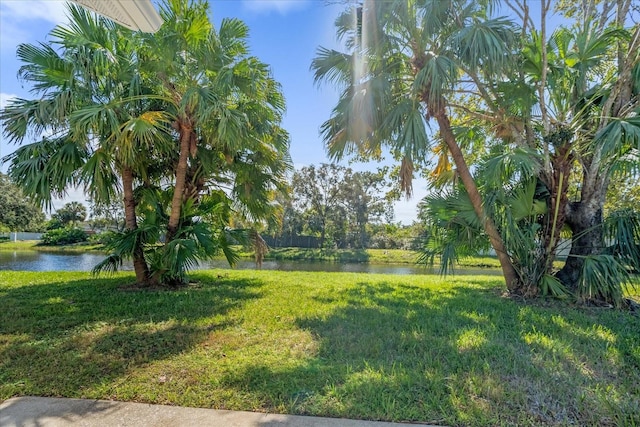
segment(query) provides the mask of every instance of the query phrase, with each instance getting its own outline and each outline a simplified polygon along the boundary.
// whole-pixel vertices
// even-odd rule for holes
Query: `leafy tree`
[[[339,247],[352,247],[363,248],[367,246],[369,237],[367,225],[380,222],[384,218],[390,217],[392,210],[391,200],[385,197],[384,192],[388,185],[386,178],[388,172],[386,168],[373,172],[355,172],[349,168],[334,164],[322,164],[317,167],[313,165],[301,168],[293,176],[291,188],[291,210],[288,214],[288,227],[299,232],[302,225],[306,226],[308,232],[319,234],[321,247],[325,246],[325,240],[329,239]]]
[[[346,176],[340,191],[342,198],[342,206],[347,216],[349,238],[347,243],[350,247],[361,248],[369,247],[369,234],[367,226],[371,224],[380,224],[385,220],[391,223],[393,216],[393,209],[390,198],[384,196],[388,185],[386,178],[388,171],[386,167],[375,172],[368,171],[351,173]]]
[[[92,227],[95,228],[110,229],[114,231],[124,231],[124,214],[122,202],[114,200],[112,200],[109,204],[90,201],[90,222]]]
[[[609,217],[611,213],[622,210],[635,211],[640,211],[640,177],[636,175],[632,174],[628,176],[616,179],[612,179],[613,185],[609,185],[607,192],[606,200],[604,208],[604,213],[605,217]]]
[[[81,203],[77,202],[71,202],[67,203],[53,214],[52,213],[52,218],[58,221],[64,225],[72,225],[76,223],[84,221],[86,219],[87,213],[86,207]]]
[[[302,212],[309,231],[320,234],[320,246],[324,247],[327,231],[336,218],[338,223],[341,217],[339,213],[341,185],[344,181],[345,169],[335,164],[323,164],[317,168],[313,165],[302,168],[294,174],[292,182],[294,205],[298,211]]]
[[[27,197],[23,193],[18,186],[13,183],[7,175],[0,173],[0,228],[9,231],[41,231],[44,226],[45,215],[40,208]]]

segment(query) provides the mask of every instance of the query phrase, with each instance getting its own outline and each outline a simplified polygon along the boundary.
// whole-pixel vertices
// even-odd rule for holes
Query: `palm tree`
[[[133,183],[146,175],[145,153],[158,149],[162,145],[155,128],[158,122],[162,122],[162,113],[151,111],[145,88],[141,84],[141,78],[135,53],[137,40],[133,33],[104,18],[97,17],[77,6],[69,5],[70,22],[68,27],[58,26],[51,33],[53,44],[59,46],[57,50],[46,44],[35,45],[25,44],[19,46],[17,54],[24,64],[20,70],[21,78],[33,84],[32,92],[40,97],[34,100],[14,99],[0,114],[4,133],[12,143],[20,143],[33,134],[45,134],[41,141],[22,146],[3,160],[10,162],[9,174],[20,183],[28,194],[46,205],[50,205],[52,198],[63,196],[69,187],[82,186],[89,197],[99,203],[108,203],[122,194],[125,209],[126,229],[134,234],[137,230],[136,205]],[[145,284],[149,276],[142,248],[143,242],[138,239],[133,242],[127,255],[133,258],[137,283]]]
[[[34,91],[42,96],[37,100],[15,100],[2,113],[5,134],[14,142],[22,142],[30,133],[47,131],[51,136],[18,149],[10,158],[10,173],[45,204],[72,185],[83,185],[90,199],[103,204],[122,194],[125,209],[126,231],[113,245],[113,252],[95,271],[118,269],[124,258],[132,257],[139,285],[184,283],[186,269],[202,258],[212,257],[221,248],[234,261],[227,245],[240,237],[227,229],[230,208],[258,220],[268,219],[275,213],[274,192],[281,190],[290,164],[287,134],[280,126],[285,103],[278,84],[271,77],[267,66],[248,54],[246,25],[236,20],[225,20],[216,32],[207,18],[208,4],[171,0],[161,8],[166,22],[153,38],[133,33],[73,6],[70,28],[58,27],[52,33],[61,53],[50,47],[22,45],[18,53],[25,63],[21,70],[23,78],[34,83]],[[155,245],[164,235],[164,245]]]
[[[621,252],[621,248],[635,246],[614,244],[617,249],[607,248],[604,237],[608,227],[602,216],[605,192],[612,175],[637,170],[638,120],[633,111],[638,104],[637,78],[639,42],[638,27],[627,32],[620,29],[621,22],[609,29],[606,20],[595,21],[591,16],[573,28],[559,28],[548,38],[525,19],[523,31],[532,31],[523,42],[521,66],[507,80],[485,83],[485,91],[465,92],[467,104],[457,103],[453,121],[477,135],[476,127],[484,129],[480,138],[487,147],[485,158],[479,158],[477,176],[485,187],[485,205],[492,207],[489,213],[503,231],[507,247],[521,279],[532,287],[544,291],[553,285],[553,293],[562,294],[569,289],[580,297],[595,298],[619,304],[620,286],[626,279],[625,267],[638,262]],[[473,230],[467,218],[463,217],[464,209],[452,208],[454,193],[442,198],[435,197],[427,200],[430,211],[450,228],[432,235],[459,248],[464,248],[458,238],[475,234],[459,232],[458,226],[464,223],[465,231]],[[566,224],[573,232],[571,253],[563,269],[554,277],[553,263],[560,240],[560,232]],[[608,277],[608,284],[595,294],[584,287],[585,283],[603,282],[603,277]],[[578,189],[570,202],[570,184]],[[619,232],[614,235],[633,236],[633,232]],[[450,209],[446,212],[438,207],[446,203]],[[616,52],[616,45],[621,46],[623,54]],[[619,271],[618,279],[610,274]],[[633,223],[617,221],[617,225]],[[519,14],[527,17],[526,9]],[[626,16],[620,11],[618,18]]]
[[[575,124],[574,151],[582,175],[579,198],[566,205],[566,221],[573,234],[571,252],[563,269],[558,273],[558,277],[572,289],[578,289],[585,261],[590,257],[599,256],[607,245],[605,240],[604,207],[607,189],[612,178],[624,176],[638,169],[637,153],[640,148],[640,121],[636,115],[640,102],[640,25],[626,33],[618,29],[606,30],[600,36],[594,24],[587,22],[574,36],[572,44],[582,60],[571,71],[572,93],[569,110]],[[607,76],[593,84],[588,60],[600,59],[600,63],[611,59],[618,52],[611,52],[611,46],[619,45],[622,53]]]
[[[288,135],[280,126],[284,108],[284,100],[278,84],[274,81],[266,64],[249,55],[247,41],[248,27],[237,19],[224,19],[217,31],[211,24],[207,15],[209,7],[206,2],[194,3],[184,0],[169,0],[160,10],[164,23],[156,34],[147,37],[140,55],[146,65],[145,72],[155,91],[163,97],[162,107],[171,119],[175,156],[165,163],[168,170],[172,171],[172,193],[166,228],[165,249],[169,249],[175,239],[181,238],[181,228],[192,220],[184,212],[186,206],[200,204],[203,194],[224,186],[234,198],[235,207],[247,215],[261,218],[272,214],[271,192],[282,187],[286,172],[290,167]],[[166,254],[165,259],[171,260],[171,254]],[[178,274],[176,281],[184,280]]]
[[[515,294],[525,292],[513,266],[498,228],[486,211],[478,188],[453,131],[449,116],[449,104],[455,97],[454,86],[464,78],[474,84],[484,75],[498,76],[509,59],[515,37],[513,26],[505,19],[489,19],[487,7],[475,2],[459,0],[421,2],[415,1],[363,2],[360,6],[350,8],[336,20],[337,34],[344,40],[349,53],[320,48],[312,64],[316,81],[327,81],[340,86],[343,91],[330,119],[322,127],[322,133],[330,154],[337,159],[354,151],[366,155],[378,153],[385,144],[401,159],[401,184],[410,195],[413,163],[425,161],[432,144],[427,128],[432,119],[438,124],[439,137],[444,141],[475,212],[499,259],[508,289]]]
[[[565,225],[571,230],[571,251],[565,265],[556,275],[556,279],[578,296],[620,304],[620,285],[626,281],[625,265],[616,260],[626,257],[610,257],[605,239],[606,223],[603,212],[606,193],[611,179],[637,169],[637,153],[640,130],[637,115],[640,60],[640,26],[623,30],[630,2],[604,2],[603,9],[617,8],[616,13],[599,15],[596,6],[583,1],[577,5],[578,23],[571,28],[560,27],[547,38],[543,32],[547,5],[543,4],[541,32],[537,31],[531,22],[524,23],[525,32],[530,32],[525,40],[519,77],[511,87],[512,98],[527,99],[526,113],[512,116],[513,121],[523,123],[519,138],[515,138],[520,147],[537,150],[534,155],[540,162],[538,178],[547,192],[545,199],[548,209],[542,220],[539,237],[543,246],[539,260],[544,263],[545,274],[551,274],[561,230]],[[588,282],[604,282],[603,277],[608,277],[608,285],[597,295],[586,291],[583,285]],[[571,201],[569,195],[570,185],[577,189]],[[522,96],[523,90],[538,96]],[[614,278],[612,264],[620,274]],[[598,277],[594,276],[598,266],[602,268]],[[519,10],[520,16],[527,16],[526,10]],[[587,260],[590,268],[584,268]]]

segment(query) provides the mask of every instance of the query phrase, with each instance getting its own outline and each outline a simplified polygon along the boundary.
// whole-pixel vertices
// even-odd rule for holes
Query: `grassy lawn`
[[[178,291],[128,291],[120,288],[133,280],[129,274],[94,280],[84,273],[48,273],[0,272],[0,400],[21,395],[82,397],[229,409],[455,425],[640,425],[640,317],[608,309],[570,308],[551,301],[521,302],[502,297],[503,282],[497,277],[469,277],[407,276],[259,271],[209,271],[194,275],[195,284]]]

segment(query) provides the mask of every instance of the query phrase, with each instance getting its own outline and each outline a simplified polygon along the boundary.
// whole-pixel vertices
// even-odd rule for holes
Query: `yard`
[[[124,274],[96,279],[85,273],[0,272],[0,400],[22,395],[77,397],[157,403],[188,406],[382,420],[411,421],[447,425],[640,425],[640,317],[636,314],[604,308],[577,307],[551,300],[521,301],[503,297],[504,281],[496,276],[397,276],[368,274],[217,270],[195,273],[189,287],[175,291],[142,291],[126,288],[134,276]]]

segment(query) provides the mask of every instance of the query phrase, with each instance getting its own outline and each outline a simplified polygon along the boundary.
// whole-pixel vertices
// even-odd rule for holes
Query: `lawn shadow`
[[[69,424],[76,422],[81,418],[95,414],[100,414],[102,417],[114,412],[118,409],[110,402],[90,400],[76,400],[49,398],[28,397],[23,397],[13,398],[2,403],[2,411],[0,411],[0,426],[33,426],[37,427],[50,425],[52,419],[57,419]]]
[[[232,279],[196,273],[198,284],[175,291],[119,291],[123,281],[122,277],[52,282],[44,284],[5,288],[1,294],[2,308],[0,315],[0,397],[6,397],[34,394],[52,396],[79,397],[96,386],[105,385],[135,369],[154,361],[164,359],[190,349],[207,338],[210,333],[229,326],[236,321],[228,314],[250,300],[261,297],[263,282],[253,279]]]
[[[283,407],[290,413],[391,421],[410,421],[449,425],[627,425],[639,417],[633,406],[639,374],[631,372],[636,363],[625,358],[640,347],[631,342],[640,322],[624,313],[613,313],[611,317],[554,306],[526,304],[500,297],[494,285],[468,283],[439,290],[374,280],[341,290],[331,297],[348,302],[328,316],[300,317],[296,322],[297,326],[312,333],[319,345],[316,355],[294,367],[286,366],[275,369],[259,363],[228,374],[222,381],[242,393],[254,393],[262,399],[265,411]],[[600,322],[614,337],[592,333],[594,322]],[[627,326],[621,326],[619,316],[626,316]],[[605,389],[613,393],[608,399],[601,391]]]

